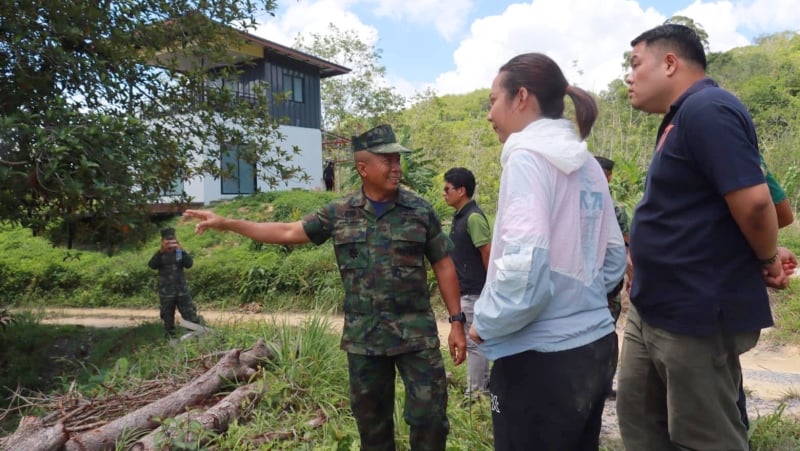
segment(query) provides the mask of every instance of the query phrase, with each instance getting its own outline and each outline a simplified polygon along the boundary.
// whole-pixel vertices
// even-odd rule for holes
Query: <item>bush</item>
[[[288,222],[300,220],[305,215],[313,212],[332,200],[341,197],[339,194],[327,192],[290,191],[279,197],[274,200],[273,205],[274,209],[273,214],[273,220],[280,222]]]
[[[0,261],[0,300],[3,303],[11,303],[20,299],[27,295],[27,290],[34,278],[33,272],[19,265],[15,267],[6,262]]]
[[[225,258],[196,258],[194,267],[186,273],[192,295],[198,302],[209,301],[213,303],[224,302],[229,299],[238,297],[238,285],[245,265],[241,259],[232,258],[226,254]]]
[[[212,231],[199,235],[193,233],[195,221],[180,217],[152,228],[175,227],[182,244],[195,259],[194,267],[185,272],[190,290],[196,301],[225,306],[229,301],[262,302],[276,298],[288,299],[292,304],[284,305],[290,309],[302,308],[299,304],[338,306],[342,298],[342,288],[331,244],[316,246],[312,244],[295,246],[263,245],[233,233],[219,233]],[[49,305],[94,306],[131,306],[152,305],[156,297],[156,272],[147,267],[147,262],[158,247],[160,238],[155,232],[141,248],[128,250],[110,257],[99,251],[70,251],[54,247],[43,238],[31,236],[30,231],[0,223],[0,299],[5,303],[35,302],[45,298]],[[339,196],[335,193],[322,192],[288,191],[263,193],[216,204],[213,209],[222,215],[256,220],[294,221]],[[273,201],[271,210],[266,201]]]
[[[40,276],[36,277],[35,284],[35,289],[41,291],[48,292],[58,290],[63,290],[68,291],[78,288],[81,284],[82,280],[81,276],[76,267],[60,263],[54,263],[52,262],[47,264]]]

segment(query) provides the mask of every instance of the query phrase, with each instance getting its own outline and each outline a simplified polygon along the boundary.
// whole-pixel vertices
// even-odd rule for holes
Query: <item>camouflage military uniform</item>
[[[175,314],[176,306],[183,319],[199,324],[203,324],[202,318],[198,316],[185,280],[184,268],[189,269],[193,264],[193,259],[188,252],[182,250],[182,258],[178,262],[175,252],[156,252],[148,263],[149,267],[159,271],[158,288],[160,300],[160,316],[164,323],[165,330],[168,335],[175,335]]]
[[[617,220],[623,236],[629,235],[630,231],[630,221],[625,207],[620,204],[616,204],[614,208]],[[610,294],[608,298],[608,305],[615,323],[621,314],[621,290],[623,281],[620,281],[619,290],[614,289],[617,292],[612,295]]]
[[[312,242],[320,244],[332,237],[345,292],[344,308],[345,318],[341,347],[348,353],[351,406],[359,428],[362,450],[394,450],[393,422],[395,366],[404,382],[406,394],[404,419],[411,427],[411,449],[444,450],[449,426],[446,414],[447,396],[445,374],[434,314],[431,309],[424,258],[436,262],[447,255],[453,245],[443,232],[438,218],[430,205],[418,196],[400,188],[395,198],[380,217],[376,217],[375,211],[361,191],[330,203],[318,211],[303,218],[303,229]]]

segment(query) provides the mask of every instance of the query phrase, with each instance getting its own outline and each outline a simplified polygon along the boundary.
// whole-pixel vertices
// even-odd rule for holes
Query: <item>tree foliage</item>
[[[405,99],[390,86],[386,79],[386,69],[381,63],[381,50],[365,42],[354,30],[343,30],[331,23],[326,34],[313,33],[308,36],[298,35],[294,46],[300,49],[351,69],[350,73],[342,76],[328,78],[322,81],[322,93],[323,125],[326,131],[346,136],[358,134],[380,124],[391,123],[404,106]]]
[[[757,128],[760,148],[772,172],[778,177],[795,209],[800,205],[800,153],[797,149],[800,138],[800,44],[800,35],[793,33],[780,33],[759,38],[755,45],[738,48],[726,52],[709,54],[709,75],[723,87],[738,95],[750,110]],[[421,149],[439,175],[452,166],[463,166],[475,172],[478,188],[476,192],[483,210],[494,213],[500,171],[499,160],[500,144],[485,118],[488,91],[484,89],[462,95],[437,96],[434,92],[423,93],[414,98],[411,106],[403,112],[401,121],[410,148]],[[587,141],[592,154],[609,157],[616,162],[611,188],[615,199],[632,210],[641,198],[647,169],[651,160],[657,129],[663,116],[647,114],[631,108],[625,83],[620,78],[610,83],[607,89],[597,94],[599,116]],[[427,197],[436,205],[441,203],[441,186],[436,186]],[[565,117],[572,117],[571,103],[567,102]]]
[[[408,147],[418,149],[422,157],[427,158],[436,174],[442,174],[452,167],[465,167],[474,173],[477,184],[475,198],[484,210],[490,213],[494,212],[499,188],[499,157],[500,145],[494,132],[486,119],[488,108],[488,89],[481,89],[468,94],[439,96],[429,90],[419,94],[412,99],[413,105],[405,110],[400,120],[401,128],[408,141]],[[424,192],[429,201],[436,205],[441,203],[442,197],[443,180],[438,180],[439,184],[432,186],[430,192]]]
[[[301,174],[300,168],[291,165],[292,152],[278,149],[278,123],[269,116],[270,101],[268,85],[251,86],[253,95],[245,100],[229,87],[245,63],[232,51],[243,44],[242,36],[231,25],[245,29],[255,24],[255,16],[275,9],[274,0],[238,2],[206,0],[157,1],[3,0],[0,7],[0,142],[0,218],[41,232],[78,221],[90,221],[94,230],[115,231],[134,228],[143,223],[147,204],[172,191],[177,179],[186,180],[199,174],[219,175],[219,145],[242,144],[245,158],[259,165],[259,174],[273,184]]]

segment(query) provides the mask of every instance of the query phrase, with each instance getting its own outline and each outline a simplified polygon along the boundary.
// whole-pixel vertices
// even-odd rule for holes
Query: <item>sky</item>
[[[499,0],[279,0],[275,17],[265,15],[259,18],[260,25],[250,33],[291,47],[297,35],[325,34],[331,22],[340,29],[354,31],[366,42],[381,50],[381,62],[387,72],[387,82],[406,98],[430,88],[440,95],[465,93],[489,87],[500,66],[517,54],[531,52],[545,53],[558,63],[570,83],[594,92],[605,90],[610,82],[624,76],[622,65],[624,52],[630,49],[630,41],[642,32],[675,15],[689,16],[707,31],[711,51],[723,51],[750,44],[759,36],[787,30],[800,32],[800,0],[723,0],[719,1],[653,0],[537,0],[521,1]]]

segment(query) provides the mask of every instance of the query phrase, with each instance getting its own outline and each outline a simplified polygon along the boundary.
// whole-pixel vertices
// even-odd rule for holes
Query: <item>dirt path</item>
[[[786,404],[786,412],[800,416],[800,352],[800,346],[775,346],[762,339],[757,347],[742,356],[745,389],[748,395],[748,411],[751,419],[774,412],[782,402]],[[48,308],[43,311],[44,318],[42,322],[48,324],[64,324],[83,325],[89,327],[128,327],[145,322],[160,321],[158,310],[153,309],[143,310],[98,308],[94,309],[61,308]],[[301,313],[274,313],[270,314],[203,310],[201,314],[210,325],[218,324],[248,322],[267,322],[286,323],[294,325],[301,324],[309,315]],[[603,437],[619,437],[618,424],[616,414],[616,402],[611,400],[606,403],[603,424]],[[442,342],[446,343],[450,328],[446,321],[440,321],[438,325]],[[342,318],[338,316],[329,318],[333,333],[341,333]],[[621,328],[617,335],[622,336]]]

